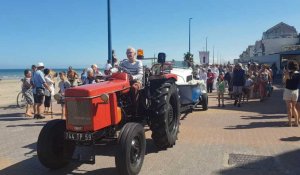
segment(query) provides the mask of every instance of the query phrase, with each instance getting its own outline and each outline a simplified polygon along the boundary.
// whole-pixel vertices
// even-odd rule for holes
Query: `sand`
[[[20,80],[1,80],[0,83],[0,107],[6,107],[12,105],[16,105],[16,101],[18,93],[21,91],[21,87],[22,83]]]
[[[21,88],[22,82],[19,80],[0,80],[0,113],[11,113],[15,111],[16,109],[20,109],[17,107],[17,96],[20,91],[21,93]],[[53,115],[56,116],[61,116],[61,106],[58,104],[56,102],[52,96],[53,111]],[[55,92],[58,92],[58,88],[56,88]],[[21,109],[21,111],[24,110],[25,113],[25,110],[26,109]],[[56,81],[56,84],[58,84],[58,81]]]

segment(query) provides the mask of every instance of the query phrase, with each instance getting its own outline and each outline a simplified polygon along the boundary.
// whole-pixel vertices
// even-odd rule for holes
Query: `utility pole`
[[[214,63],[214,45],[213,47],[213,65]]]
[[[190,46],[191,46],[190,42],[191,38],[190,40],[191,34],[191,19],[193,18],[189,18],[189,54],[190,52]]]
[[[207,36],[206,38],[206,53],[207,51]]]
[[[108,28],[108,60],[110,60],[113,67],[114,63],[112,57],[112,50],[111,35],[111,20],[110,5],[110,0],[107,0],[107,12]]]

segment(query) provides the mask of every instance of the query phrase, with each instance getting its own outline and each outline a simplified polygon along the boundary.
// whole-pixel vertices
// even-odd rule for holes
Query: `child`
[[[224,102],[225,85],[225,83],[223,73],[220,73],[220,74],[217,80],[217,84],[218,100],[218,107],[220,107],[221,106],[220,104],[220,100],[222,100],[222,108],[223,107],[225,107]]]
[[[250,96],[251,89],[253,89],[254,83],[250,76],[251,75],[246,75],[246,79],[245,84],[243,88],[243,101],[246,96],[247,101],[247,103]]]
[[[58,104],[61,104],[62,110],[62,120],[65,116],[65,102],[64,100],[65,90],[71,87],[71,85],[67,78],[66,74],[64,71],[59,73],[59,76],[61,80],[59,83],[59,93],[54,95],[54,98],[57,100]]]

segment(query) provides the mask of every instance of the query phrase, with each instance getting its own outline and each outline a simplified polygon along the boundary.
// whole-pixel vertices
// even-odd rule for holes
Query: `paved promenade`
[[[255,100],[251,100],[240,107],[234,107],[231,100],[226,100],[226,108],[217,108],[216,94],[212,93],[209,97],[209,111],[203,111],[200,110],[186,116],[182,115],[180,128],[179,139],[174,147],[163,151],[158,151],[150,138],[151,131],[146,131],[147,139],[147,152],[140,175],[235,175],[300,175],[300,127],[288,127],[286,123],[287,121],[284,102],[282,100],[282,89],[276,87],[273,96],[262,102]],[[0,108],[0,175],[49,175],[63,174],[76,175],[80,174],[93,175],[102,175],[117,174],[115,167],[114,158],[115,150],[116,146],[112,143],[97,148],[96,165],[91,165],[73,163],[64,169],[53,171],[44,168],[38,161],[36,154],[36,143],[39,132],[46,121],[51,119],[38,120],[28,119],[21,116],[21,110],[11,107]],[[53,118],[60,118],[56,116]]]

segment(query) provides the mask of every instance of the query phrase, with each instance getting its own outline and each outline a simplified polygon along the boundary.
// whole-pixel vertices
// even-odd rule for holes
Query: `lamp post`
[[[190,52],[190,42],[191,28],[191,22],[192,18],[189,18],[189,54]]]
[[[107,0],[107,12],[108,28],[108,60],[110,60],[112,65],[114,65],[114,63],[112,57],[112,50],[111,35],[111,22],[110,7],[110,0]]]

